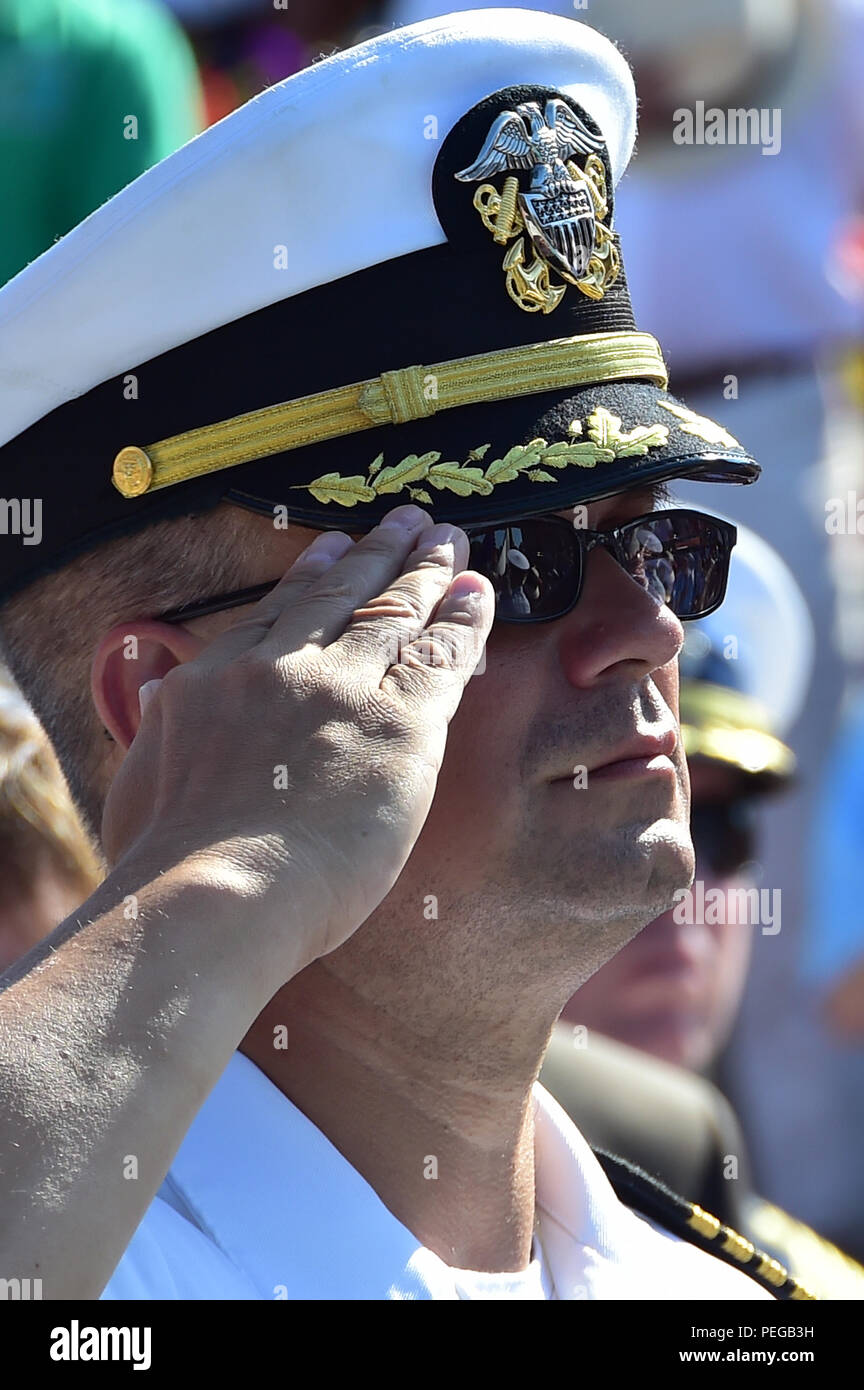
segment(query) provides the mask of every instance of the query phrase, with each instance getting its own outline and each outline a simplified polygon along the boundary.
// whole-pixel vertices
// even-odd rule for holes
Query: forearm
[[[249,962],[249,943],[241,941],[256,892],[244,875],[210,868],[206,874],[179,866],[160,876],[138,862],[121,866],[80,910],[4,978],[0,1012],[0,1278],[41,1278],[43,1298],[95,1298],[100,1294],[163,1179],[188,1127],[266,999],[266,971]]]
[[[170,667],[136,723],[134,710],[125,725],[136,730],[105,799],[101,841],[114,871],[86,906],[0,983],[0,1278],[40,1278],[47,1298],[98,1297],[160,1185],[194,1117],[261,1009],[286,981],[348,940],[388,894],[405,866],[431,806],[449,725],[492,623],[494,596],[487,580],[459,574],[469,555],[468,537],[409,506],[356,543],[328,532],[316,538],[269,595],[193,657]]]

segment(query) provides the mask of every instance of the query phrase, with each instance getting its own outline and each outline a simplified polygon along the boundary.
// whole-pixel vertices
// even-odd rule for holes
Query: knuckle
[[[399,742],[416,731],[416,713],[399,698],[394,698],[393,692],[375,683],[356,688],[352,693],[351,707],[354,724],[365,739],[386,744],[389,752],[391,745]]]
[[[340,721],[352,721],[355,711],[363,706],[365,690],[362,669],[352,660],[341,657],[311,646],[280,660],[280,677],[285,689],[292,698],[312,706],[316,720],[325,724],[330,718]]]
[[[326,674],[312,656],[302,650],[296,653],[286,654],[276,658],[269,665],[279,693],[283,699],[289,697],[296,700],[306,699],[319,696],[326,683]]]
[[[401,664],[415,671],[441,670],[446,671],[453,671],[459,663],[461,644],[455,634],[443,628],[436,628],[423,633],[404,649]]]
[[[424,621],[429,605],[416,586],[407,581],[396,585],[369,600],[356,610],[354,615],[355,621],[385,618],[403,622],[415,623]]]
[[[255,647],[242,652],[224,668],[224,676],[242,685],[253,685],[265,683],[275,670],[275,663],[261,654],[261,648]]]
[[[217,673],[215,684],[210,687],[209,696],[211,703],[253,712],[260,708],[263,703],[291,699],[297,702],[317,688],[315,669],[299,660],[292,654],[275,658],[258,648],[252,648],[240,654]]]
[[[387,683],[390,693],[396,692],[399,696],[393,702],[407,728],[417,731],[418,721],[425,726],[435,719],[437,682],[430,681],[428,663],[411,656],[392,667],[387,675]]]
[[[299,595],[298,602],[310,601],[317,604],[321,602],[342,605],[345,601],[354,597],[356,593],[355,587],[346,579],[339,579],[328,571],[323,577],[317,580]]]

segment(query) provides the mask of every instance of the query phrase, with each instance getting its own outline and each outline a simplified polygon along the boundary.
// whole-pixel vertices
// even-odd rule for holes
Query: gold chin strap
[[[379,377],[283,402],[227,420],[197,428],[144,447],[131,445],[121,449],[114,460],[112,482],[124,497],[131,498],[190,479],[380,425],[403,423],[457,407],[576,386],[626,379],[646,379],[665,389],[669,378],[658,342],[650,335],[636,331],[573,336],[422,366],[415,366],[383,373]]]

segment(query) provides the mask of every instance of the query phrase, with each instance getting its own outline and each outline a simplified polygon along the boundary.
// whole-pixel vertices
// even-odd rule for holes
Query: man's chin
[[[548,880],[578,883],[580,901],[594,900],[603,916],[605,907],[620,911],[626,919],[642,917],[641,926],[676,905],[675,893],[690,886],[696,869],[689,824],[686,793],[679,784],[669,787],[667,779],[648,779],[608,784],[609,792],[591,804],[574,799],[568,811],[556,804],[553,817],[539,816],[531,834],[533,869],[536,875],[541,861],[559,857],[556,848],[565,838],[570,844],[569,854],[559,859]]]
[[[664,818],[647,825],[620,827],[606,834],[593,837],[594,862],[598,871],[593,885],[598,905],[604,902],[610,914],[635,923],[639,929],[674,906],[677,900],[675,895],[692,884],[695,871],[695,860],[689,828],[678,819]]]
[[[648,922],[670,910],[677,901],[676,893],[691,886],[695,873],[695,857],[688,827],[674,820],[656,823],[641,839],[640,845],[646,856],[647,876],[642,907],[650,910]]]
[[[655,919],[675,906],[678,900],[675,895],[692,883],[694,867],[690,846],[653,845],[649,853],[609,858],[607,872],[587,880],[587,876],[579,875],[580,883],[559,883],[557,893],[554,889],[545,894],[547,904],[557,901],[562,915],[585,924],[619,924],[622,929],[619,946],[629,940]],[[603,862],[601,851],[596,862]]]

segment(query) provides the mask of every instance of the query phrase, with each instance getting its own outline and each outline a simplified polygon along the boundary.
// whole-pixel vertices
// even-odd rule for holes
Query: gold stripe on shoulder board
[[[726,1254],[742,1266],[752,1266],[756,1260],[756,1267],[747,1267],[745,1273],[781,1292],[784,1299],[818,1301],[817,1296],[808,1290],[795,1279],[784,1266],[697,1205],[691,1202],[687,1225],[712,1245],[716,1253]]]

